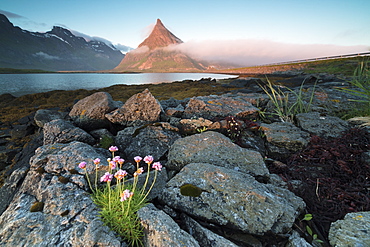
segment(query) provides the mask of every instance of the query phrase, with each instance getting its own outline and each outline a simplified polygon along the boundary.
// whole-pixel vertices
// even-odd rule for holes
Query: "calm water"
[[[189,73],[153,73],[131,74],[118,74],[72,73],[63,73],[61,74],[0,74],[0,94],[9,93],[17,97],[22,95],[57,90],[96,89],[107,87],[118,84],[132,85],[158,83],[159,82],[167,82],[187,80],[198,80],[202,78],[207,78],[222,79],[236,77],[231,75],[217,74]]]

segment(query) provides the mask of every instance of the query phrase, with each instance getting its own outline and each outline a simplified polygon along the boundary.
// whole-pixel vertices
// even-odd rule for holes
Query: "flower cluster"
[[[155,183],[158,171],[161,171],[162,167],[161,162],[154,162],[153,156],[146,156],[143,158],[139,156],[133,157],[136,164],[136,171],[132,174],[133,178],[133,181],[125,184],[126,179],[129,175],[127,171],[122,169],[125,160],[115,154],[119,149],[115,146],[111,146],[108,150],[112,153],[112,157],[107,159],[108,166],[108,170],[104,175],[100,177],[100,182],[104,184],[103,188],[98,187],[98,171],[101,161],[99,158],[94,159],[93,162],[95,166],[95,187],[91,187],[90,179],[87,170],[87,162],[82,162],[78,165],[80,169],[85,170],[87,181],[93,193],[92,197],[97,205],[101,207],[103,220],[109,225],[110,224],[116,229],[121,229],[123,237],[129,240],[136,238],[128,233],[138,231],[128,231],[126,224],[121,226],[119,222],[116,224],[111,222],[118,218],[123,218],[128,222],[134,222],[138,219],[131,214],[135,215],[138,209],[145,205],[148,196]],[[141,161],[145,162],[147,166],[146,178],[143,187],[138,189],[138,180],[140,175],[144,173],[144,167],[140,166]],[[154,179],[151,185],[147,187],[151,171],[154,170]],[[132,223],[133,228],[139,225],[135,223]],[[113,182],[115,186],[110,186]],[[117,215],[114,217],[111,215]]]

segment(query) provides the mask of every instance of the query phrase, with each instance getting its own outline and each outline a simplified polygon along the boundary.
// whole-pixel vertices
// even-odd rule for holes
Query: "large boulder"
[[[66,143],[74,141],[79,141],[91,144],[95,144],[95,139],[88,133],[80,128],[76,127],[71,123],[65,120],[61,119],[57,119],[46,123],[43,128],[44,136],[44,145],[52,144],[57,143]]]
[[[302,199],[296,196],[288,190],[269,184],[260,183],[248,174],[225,168],[205,163],[193,163],[186,166],[168,182],[166,188],[160,196],[160,199],[169,206],[195,217],[203,219],[216,224],[256,235],[262,235],[268,232],[276,234],[285,233],[291,228],[296,218],[304,208],[305,204]],[[202,193],[192,193],[193,188],[197,188]]]
[[[345,131],[349,129],[349,123],[337,117],[330,116],[326,115],[321,115],[317,112],[312,112],[308,113],[304,113],[298,114],[296,116],[297,125],[304,130],[311,134],[326,138],[329,137],[338,137]]]
[[[220,133],[212,131],[207,131],[200,134],[197,134],[176,140],[169,150],[167,168],[174,170],[179,171],[185,166],[190,163],[208,163],[232,169],[233,170],[256,175],[267,175],[269,172],[260,153],[256,151],[242,148],[233,143],[229,138]]]
[[[77,102],[73,107],[69,114],[72,119],[76,125],[83,129],[90,130],[102,128],[109,126],[109,121],[105,118],[105,114],[110,112],[117,108],[116,103],[112,98],[110,94],[106,92],[97,92]]]
[[[145,124],[158,121],[161,113],[162,112],[162,108],[160,104],[150,92],[147,88],[142,92],[134,95],[127,100],[123,106],[119,108],[112,112],[105,115],[108,120],[113,123],[128,126],[142,125]]]
[[[174,130],[168,129],[160,125],[156,126],[148,126],[144,128],[138,128],[128,127],[123,130],[118,132],[115,141],[116,143],[125,154],[128,160],[133,160],[134,157],[139,155],[140,156],[152,155],[156,160],[158,160],[167,153],[171,146],[177,139],[182,137],[176,132]]]
[[[234,95],[228,95],[218,96],[213,95],[209,96],[200,96],[191,98],[187,104],[182,117],[187,118],[202,117],[206,119],[213,120],[216,118],[224,118],[228,116],[235,116],[241,118],[254,118],[258,113],[259,109],[253,106],[244,96]]]

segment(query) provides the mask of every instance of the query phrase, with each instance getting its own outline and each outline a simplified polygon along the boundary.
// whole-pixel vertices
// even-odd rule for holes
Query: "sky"
[[[370,0],[211,0],[164,0],[160,1],[146,0],[26,0],[0,0],[0,13],[4,13],[14,25],[26,30],[37,32],[46,32],[51,30],[53,26],[61,26],[71,30],[76,34],[87,37],[97,37],[109,41],[123,52],[127,51],[127,47],[136,48],[150,33],[151,29],[156,22],[157,18],[174,34],[184,42],[178,49],[188,53],[196,58],[227,62],[246,66],[327,56],[366,52],[370,50]]]

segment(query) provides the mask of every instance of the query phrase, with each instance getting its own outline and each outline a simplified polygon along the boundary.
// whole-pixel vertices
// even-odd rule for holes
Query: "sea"
[[[232,78],[236,78],[237,76],[222,74],[198,73],[144,73],[122,74],[92,73],[62,73],[38,74],[33,73],[31,74],[0,74],[0,94],[10,93],[14,96],[18,97],[23,95],[50,91],[57,90],[70,90],[85,89],[90,90],[103,88],[118,84],[125,85],[131,85],[148,84],[179,81],[190,80],[199,80],[203,78],[221,79]]]

